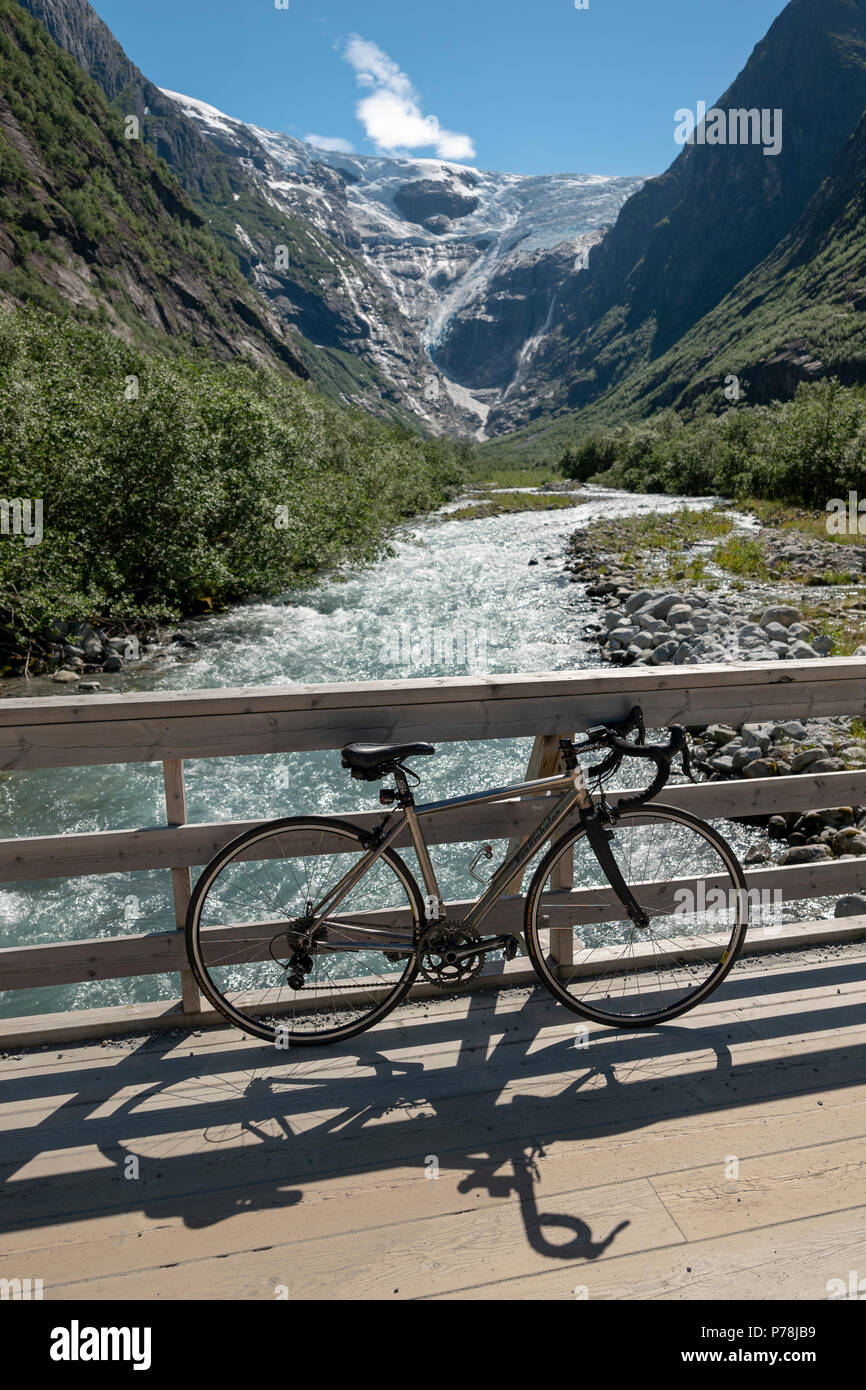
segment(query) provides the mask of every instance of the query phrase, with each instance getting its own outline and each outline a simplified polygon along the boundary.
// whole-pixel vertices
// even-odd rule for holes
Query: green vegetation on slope
[[[732,408],[720,417],[707,415],[687,423],[673,411],[663,411],[649,420],[597,432],[567,447],[561,461],[564,474],[581,482],[598,481],[632,490],[692,495],[724,494],[739,499],[757,498],[792,503],[823,510],[832,498],[846,499],[851,488],[866,496],[866,387],[844,388],[835,380],[800,385],[793,400],[768,406]]]
[[[160,620],[214,603],[287,589],[344,560],[367,561],[376,558],[388,528],[403,518],[438,506],[463,474],[466,450],[335,406],[293,380],[244,364],[221,366],[204,360],[151,358],[101,330],[83,327],[29,309],[0,315],[0,493],[4,498],[43,499],[44,540],[28,548],[21,536],[0,535],[0,605],[6,661],[57,620]]]
[[[40,25],[11,0],[0,0],[0,301],[28,303],[93,324],[104,324],[139,345],[161,350],[201,344],[220,357],[249,356],[307,374],[293,343],[248,287],[238,267],[162,161],[140,139],[128,138],[122,115],[108,107],[103,93],[70,56],[58,48]]]
[[[866,381],[866,124],[866,5],[863,0],[798,0],[783,11],[720,106],[748,108],[766,104],[757,94],[773,90],[772,106],[784,108],[785,144],[779,157],[766,158],[757,146],[688,146],[662,178],[651,180],[625,204],[612,231],[592,254],[589,271],[576,277],[571,318],[566,313],[536,356],[540,410],[518,433],[493,440],[484,451],[501,463],[549,461],[574,438],[671,407],[689,416],[703,410],[724,412],[726,377],[737,376],[744,400],[756,405],[791,398],[799,383],[837,376],[848,386]]]

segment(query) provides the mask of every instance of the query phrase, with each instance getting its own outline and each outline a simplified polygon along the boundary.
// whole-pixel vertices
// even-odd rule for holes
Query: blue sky
[[[720,97],[785,3],[781,0],[591,0],[587,10],[577,10],[573,0],[288,0],[287,10],[275,0],[91,0],[143,73],[160,85],[203,99],[235,116],[306,139],[310,135],[347,143],[360,153],[389,152],[462,159],[479,167],[527,173],[572,172],[649,175],[661,172],[680,151],[673,138],[675,110]]]

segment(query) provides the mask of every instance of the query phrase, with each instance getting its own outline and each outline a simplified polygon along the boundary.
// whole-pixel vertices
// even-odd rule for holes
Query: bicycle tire
[[[420,958],[418,946],[421,926],[424,921],[424,901],[418,883],[401,857],[391,849],[385,850],[377,862],[392,869],[402,884],[414,913],[412,957],[394,988],[381,1003],[357,1020],[339,1027],[316,1032],[272,1027],[236,1009],[212,979],[202,950],[201,915],[209,893],[224,868],[237,861],[239,853],[266,838],[289,831],[317,830],[342,835],[362,849],[367,847],[370,833],[348,821],[336,818],[311,816],[283,818],[261,823],[232,840],[212,858],[198,879],[190,900],[185,923],[185,939],[188,962],[199,988],[212,1005],[228,1021],[251,1035],[273,1043],[281,1036],[290,1047],[311,1047],[346,1040],[373,1026],[389,1014],[407,994],[417,974]]]
[[[568,992],[563,979],[554,972],[545,957],[538,932],[549,928],[539,927],[538,912],[542,891],[553,869],[567,848],[587,836],[583,825],[567,832],[552,845],[540,863],[530,884],[525,905],[524,928],[528,952],[539,979],[556,999],[577,1014],[591,1021],[623,1029],[640,1029],[657,1026],[683,1014],[705,1001],[724,980],[738,959],[744,943],[748,926],[748,890],[743,869],[733,849],[714,827],[685,811],[659,803],[649,803],[622,814],[616,823],[620,826],[645,818],[655,817],[685,825],[701,834],[716,849],[729,871],[737,893],[738,913],[729,944],[715,969],[699,989],[680,1002],[648,1014],[612,1016],[576,999]]]

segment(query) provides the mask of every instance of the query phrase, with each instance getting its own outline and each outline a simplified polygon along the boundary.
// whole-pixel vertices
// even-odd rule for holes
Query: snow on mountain
[[[265,130],[228,116],[205,102],[176,93],[166,92],[201,129],[258,175],[270,198],[365,262],[394,307],[418,337],[432,367],[425,383],[417,383],[424,415],[439,398],[450,409],[473,410],[482,426],[491,405],[519,388],[529,360],[555,322],[556,300],[566,279],[581,272],[581,253],[600,240],[627,198],[641,186],[643,179],[579,174],[524,175],[485,171],[441,160],[356,155],[318,148],[280,132]],[[384,332],[382,323],[370,323],[370,332]],[[371,318],[388,317],[379,305]],[[461,389],[440,391],[440,383]]]

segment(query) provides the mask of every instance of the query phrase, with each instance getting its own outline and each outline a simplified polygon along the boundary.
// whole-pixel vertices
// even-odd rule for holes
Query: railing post
[[[558,736],[536,736],[529,762],[525,780],[529,781],[557,775],[561,768],[561,759]],[[568,927],[551,929],[551,955],[558,965],[573,964],[573,930]],[[560,862],[553,871],[551,883],[552,888],[573,888],[573,865]],[[521,891],[525,868],[509,883],[507,893],[517,894]],[[510,854],[519,846],[519,837],[511,837],[506,854]],[[522,931],[520,937],[525,954],[527,949]]]
[[[164,760],[163,768],[167,823],[171,827],[186,824],[187,815],[183,759]],[[191,895],[191,873],[189,868],[175,868],[171,870],[176,926],[179,931],[184,930],[187,910]],[[197,1014],[201,1009],[201,999],[194,976],[188,967],[183,967],[180,972],[183,1012]]]

